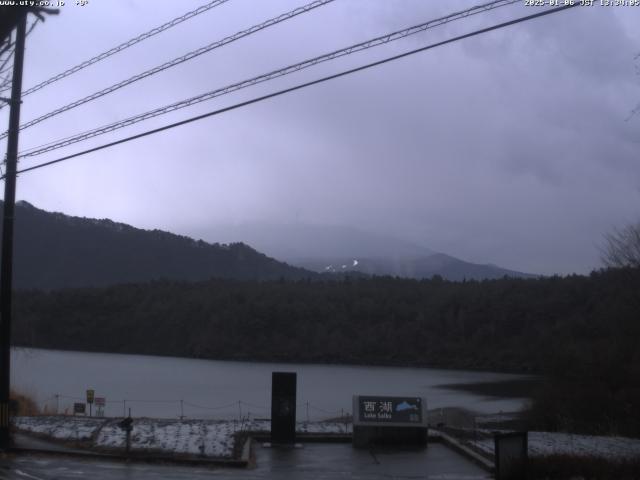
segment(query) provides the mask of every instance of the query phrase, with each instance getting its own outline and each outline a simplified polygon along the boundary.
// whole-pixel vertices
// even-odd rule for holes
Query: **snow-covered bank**
[[[175,420],[140,418],[134,420],[131,435],[131,448],[133,452],[193,456],[212,458],[233,458],[237,451],[235,443],[239,433],[269,433],[271,422],[262,420],[250,420],[246,422],[214,420]],[[125,450],[126,434],[119,426],[120,419],[109,419],[62,416],[14,417],[14,426],[20,431],[89,449],[119,451]],[[588,457],[600,457],[610,459],[640,459],[640,439],[621,437],[592,436],[545,432],[529,432],[529,456],[536,457],[563,454]],[[336,422],[302,422],[297,424],[297,433],[327,435],[351,433],[352,425]],[[492,435],[488,430],[478,430],[478,437],[464,441],[491,459],[494,453],[494,443]]]
[[[14,426],[18,429],[22,431],[36,434],[56,440],[71,441],[86,441],[91,439],[93,434],[105,423],[105,419],[98,418],[78,417],[48,416],[25,416],[12,418]]]
[[[230,458],[234,457],[236,434],[244,432],[270,432],[270,422],[252,420],[244,422],[213,420],[172,420],[142,418],[134,420],[131,435],[131,449],[135,452],[151,452],[174,455],[192,455],[213,458]],[[14,417],[14,426],[21,431],[64,442],[79,444],[87,448],[106,450],[121,450],[125,449],[126,435],[119,425],[120,419],[104,419],[81,417],[57,416]],[[333,422],[306,422],[297,424],[297,432],[309,434],[337,434],[350,432],[350,425]]]
[[[543,457],[551,455],[569,455],[583,457],[598,457],[619,460],[627,460],[640,458],[640,439],[610,436],[596,436],[549,432],[528,432],[528,452],[531,457]],[[481,438],[468,442],[492,458],[494,454],[494,441],[492,436],[487,435]]]

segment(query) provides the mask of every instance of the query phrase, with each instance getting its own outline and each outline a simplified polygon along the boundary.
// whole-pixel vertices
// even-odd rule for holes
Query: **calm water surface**
[[[86,388],[94,389],[97,397],[106,397],[107,402],[105,412],[106,416],[120,416],[131,407],[133,416],[176,418],[182,414],[189,418],[236,418],[240,416],[269,417],[272,371],[298,372],[298,420],[334,417],[351,410],[352,395],[405,395],[426,397],[429,408],[462,407],[484,413],[519,410],[524,405],[525,399],[484,397],[473,393],[436,388],[437,385],[496,381],[520,378],[515,375],[481,372],[416,368],[263,363],[199,360],[168,357],[77,352],[17,348],[12,351],[12,387],[29,394],[50,411],[70,411],[74,402],[84,401]]]

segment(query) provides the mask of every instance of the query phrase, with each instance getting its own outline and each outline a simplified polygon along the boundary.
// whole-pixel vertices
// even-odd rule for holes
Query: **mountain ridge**
[[[97,287],[125,283],[135,283],[166,279],[171,280],[197,281],[218,278],[242,280],[318,279],[336,276],[392,276],[420,279],[436,276],[453,281],[495,279],[505,277],[531,278],[536,276],[491,265],[473,264],[391,236],[370,234],[352,227],[331,227],[313,226],[301,229],[296,226],[282,227],[282,232],[272,225],[270,241],[284,252],[291,245],[297,245],[298,252],[307,251],[316,254],[306,258],[275,258],[271,251],[263,254],[264,248],[240,241],[227,243],[209,242],[157,229],[147,230],[112,220],[80,217],[42,210],[25,201],[16,202],[16,218],[14,248],[14,287],[52,289],[82,287]],[[357,255],[334,257],[321,256],[332,252]]]
[[[388,259],[390,258],[366,258],[360,257],[352,258],[316,259],[311,258],[303,259],[289,259],[288,263],[316,272],[332,272],[344,274],[354,272],[375,276],[387,275],[415,279],[427,279],[438,276],[451,281],[478,280],[491,280],[505,277],[518,278],[537,278],[537,275],[506,269],[490,264],[478,264],[462,260],[443,253],[434,253],[429,256]]]
[[[228,244],[210,243],[160,230],[145,230],[111,220],[70,216],[59,212],[49,212],[40,209],[25,201],[16,202],[14,253],[14,287],[19,288],[38,288],[47,289],[98,286],[165,279],[193,281],[220,278],[263,280],[311,278],[317,274],[277,261],[240,242]]]
[[[418,279],[439,275],[446,279],[456,281],[468,280],[497,279],[505,276],[521,278],[534,278],[538,276],[489,264],[472,263],[392,235],[367,232],[351,226],[329,225],[268,223],[259,221],[232,225],[211,226],[197,232],[202,238],[246,241],[260,251],[293,265],[320,273],[363,273],[369,275],[387,275]]]
[[[271,223],[262,221],[233,224],[222,224],[209,226],[196,230],[196,236],[207,239],[222,239],[229,241],[243,240],[269,255],[286,261],[307,257],[312,246],[314,258],[362,256],[363,257],[379,256],[395,258],[403,258],[409,256],[422,256],[436,253],[432,250],[409,241],[403,240],[387,234],[374,233],[351,226],[339,225],[321,225],[302,223]]]

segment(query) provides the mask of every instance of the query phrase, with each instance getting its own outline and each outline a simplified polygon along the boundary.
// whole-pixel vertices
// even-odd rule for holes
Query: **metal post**
[[[125,433],[126,437],[125,438],[126,442],[125,447],[126,453],[129,454],[130,453],[131,441],[131,431],[127,429]]]
[[[184,418],[184,412],[183,405],[183,401],[181,398],[180,403],[180,407],[181,411],[180,418],[181,422]]]
[[[126,453],[128,454],[130,453],[131,445],[131,439],[132,423],[130,420],[127,424],[126,433]],[[129,408],[129,414],[128,419],[131,420],[131,408]]]
[[[26,13],[17,26],[14,56],[14,61],[7,147],[3,220],[2,245],[0,268],[0,437],[0,448],[5,449],[9,448],[11,439],[9,425],[10,374],[11,322],[12,269],[16,179],[22,79],[26,26]]]

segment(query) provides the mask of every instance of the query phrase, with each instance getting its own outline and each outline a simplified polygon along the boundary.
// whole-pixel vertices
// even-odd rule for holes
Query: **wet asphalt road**
[[[256,462],[255,467],[246,469],[195,467],[91,460],[72,457],[33,455],[14,455],[0,459],[0,479],[38,480],[71,479],[140,480],[163,479],[171,480],[202,479],[284,479],[288,480],[307,479],[405,479],[478,480],[492,477],[483,470],[441,444],[430,444],[427,449],[411,451],[376,451],[356,450],[346,444],[307,444],[298,449],[284,450],[265,448],[255,442],[254,447]]]

